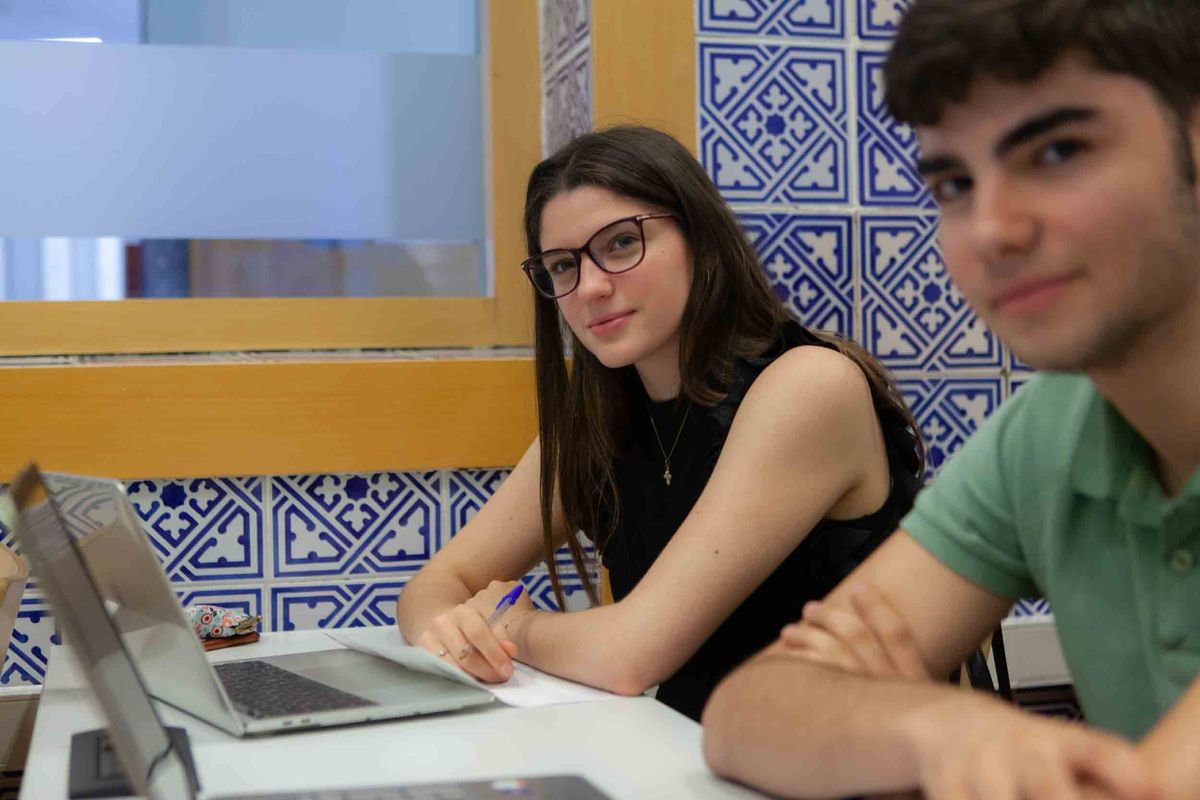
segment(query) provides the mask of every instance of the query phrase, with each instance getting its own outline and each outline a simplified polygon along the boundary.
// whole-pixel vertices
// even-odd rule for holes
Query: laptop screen
[[[17,510],[14,531],[21,552],[30,561],[94,693],[107,716],[110,741],[133,787],[148,797],[169,800],[193,797],[183,764],[172,746],[139,674],[109,616],[94,579],[83,559],[54,497],[36,468],[31,465],[21,472],[9,489]]]
[[[120,482],[110,479],[41,472],[41,479],[53,500],[58,517],[91,577],[92,585],[151,696],[234,733],[240,729],[240,724],[230,711],[229,702],[210,667],[194,629],[184,618],[182,607]]]

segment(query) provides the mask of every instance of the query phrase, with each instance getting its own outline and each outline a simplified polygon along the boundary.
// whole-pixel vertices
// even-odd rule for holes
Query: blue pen
[[[523,584],[518,582],[516,586],[502,597],[498,603],[495,609],[487,618],[486,623],[489,628],[493,626],[500,618],[516,601],[520,596],[523,590]]]
[[[486,624],[490,629],[515,602],[523,590],[523,585],[519,581],[516,586],[502,597],[495,609],[486,620]],[[475,648],[469,643],[463,645],[458,654],[458,660],[462,662]],[[440,657],[445,655],[445,649],[439,654]]]

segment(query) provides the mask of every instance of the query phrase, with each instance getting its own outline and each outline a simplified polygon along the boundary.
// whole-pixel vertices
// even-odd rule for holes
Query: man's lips
[[[1049,278],[1026,281],[1006,288],[994,295],[991,304],[995,308],[1002,310],[1021,310],[1040,306],[1053,300],[1065,286],[1075,279],[1075,275],[1064,275]]]

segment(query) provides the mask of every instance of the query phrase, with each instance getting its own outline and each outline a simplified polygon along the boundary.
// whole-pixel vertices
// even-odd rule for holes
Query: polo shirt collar
[[[1099,392],[1095,392],[1084,414],[1072,459],[1070,477],[1072,486],[1077,492],[1097,500],[1116,500],[1119,516],[1136,523],[1156,526],[1168,510],[1181,502],[1200,499],[1200,470],[1191,476],[1177,497],[1166,498],[1155,470],[1153,452],[1143,438]]]
[[[1071,484],[1077,491],[1095,499],[1115,498],[1126,486],[1138,449],[1147,449],[1140,437],[1098,391],[1094,393],[1084,413],[1071,463]]]

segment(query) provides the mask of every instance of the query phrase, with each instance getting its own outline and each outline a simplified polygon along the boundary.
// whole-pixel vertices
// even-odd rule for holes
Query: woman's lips
[[[595,335],[604,335],[615,331],[624,326],[634,312],[632,311],[627,311],[614,314],[605,315],[588,324],[588,330]]]

